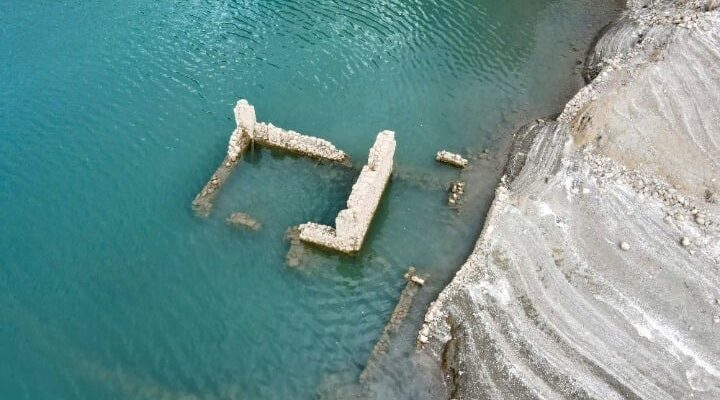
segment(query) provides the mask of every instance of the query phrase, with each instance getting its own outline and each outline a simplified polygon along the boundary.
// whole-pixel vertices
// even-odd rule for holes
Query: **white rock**
[[[436,153],[436,160],[440,162],[460,168],[465,168],[468,164],[468,160],[457,154],[443,150]]]
[[[411,281],[421,286],[422,286],[425,284],[425,280],[416,275],[414,275],[411,277]]]

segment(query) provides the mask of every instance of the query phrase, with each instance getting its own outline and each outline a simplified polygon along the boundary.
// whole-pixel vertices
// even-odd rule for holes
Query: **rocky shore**
[[[428,310],[421,333],[420,353],[430,356],[441,369],[448,398],[465,399],[491,398],[696,399],[720,399],[720,74],[720,0],[661,1],[655,0],[629,0],[622,17],[603,31],[587,56],[585,75],[589,83],[570,101],[557,119],[536,121],[517,131],[506,171],[474,252]]]

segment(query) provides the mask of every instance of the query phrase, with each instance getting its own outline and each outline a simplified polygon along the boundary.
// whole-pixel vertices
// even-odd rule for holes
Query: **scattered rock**
[[[691,243],[690,239],[687,237],[682,237],[680,241],[680,244],[684,247],[688,247]]]
[[[465,182],[454,182],[450,185],[449,192],[449,197],[448,201],[449,205],[453,206],[458,203],[460,198],[464,193]]]
[[[630,246],[628,242],[622,241],[619,246],[623,251],[627,251],[630,250]]]
[[[248,228],[254,230],[259,230],[261,226],[259,222],[247,214],[240,212],[232,212],[226,220],[231,225],[235,226]]]
[[[284,238],[290,242],[290,247],[286,255],[285,259],[288,266],[293,267],[297,267],[301,265],[302,259],[305,252],[305,249],[300,239],[300,232],[298,227],[292,227],[287,230]]]

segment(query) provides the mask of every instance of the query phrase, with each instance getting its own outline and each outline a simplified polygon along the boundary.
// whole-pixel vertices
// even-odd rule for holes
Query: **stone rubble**
[[[335,228],[311,222],[300,225],[300,239],[305,242],[347,253],[353,253],[359,251],[369,228],[393,169],[393,160],[396,144],[393,131],[384,131],[379,133],[375,142],[369,153],[368,164],[364,166],[355,184],[347,202],[347,208],[341,211],[335,219]]]
[[[468,160],[462,157],[461,155],[443,150],[436,153],[436,161],[443,163],[459,168],[465,168],[468,164]]]
[[[406,285],[401,293],[395,308],[392,313],[378,341],[374,347],[370,357],[359,379],[361,383],[368,383],[374,376],[377,372],[382,357],[388,352],[391,336],[397,332],[401,324],[406,317],[410,309],[414,297],[417,293],[418,289],[424,284],[425,280],[418,275],[415,267],[409,267],[408,271],[404,274]]]
[[[228,216],[226,220],[228,224],[238,227],[248,228],[252,230],[260,230],[261,225],[258,221],[249,215],[245,213],[241,212],[233,212]]]
[[[285,236],[285,240],[290,242],[290,246],[285,258],[286,264],[291,267],[298,267],[301,265],[305,251],[304,247],[300,239],[300,233],[298,227],[290,227],[286,232]]]
[[[453,182],[450,187],[449,190],[448,204],[451,206],[455,206],[459,204],[461,196],[464,194],[465,182],[460,181],[458,182]]]

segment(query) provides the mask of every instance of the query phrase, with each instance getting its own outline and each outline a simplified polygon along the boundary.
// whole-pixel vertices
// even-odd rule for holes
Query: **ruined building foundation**
[[[310,222],[300,226],[300,240],[313,244],[347,253],[353,253],[359,251],[369,228],[393,169],[393,160],[396,144],[393,131],[384,131],[379,133],[373,146],[370,150],[368,162],[363,168],[357,181],[353,186],[352,191],[347,202],[347,208],[341,211],[335,221],[335,228]]]
[[[219,190],[230,175],[242,156],[252,144],[263,146],[317,159],[344,164],[350,163],[346,153],[338,149],[331,143],[325,140],[311,136],[303,135],[291,130],[284,130],[267,123],[257,122],[254,107],[242,98],[236,104],[234,111],[237,126],[230,138],[226,157],[208,182],[193,201],[193,208],[200,216],[208,216],[212,208],[213,201]]]

